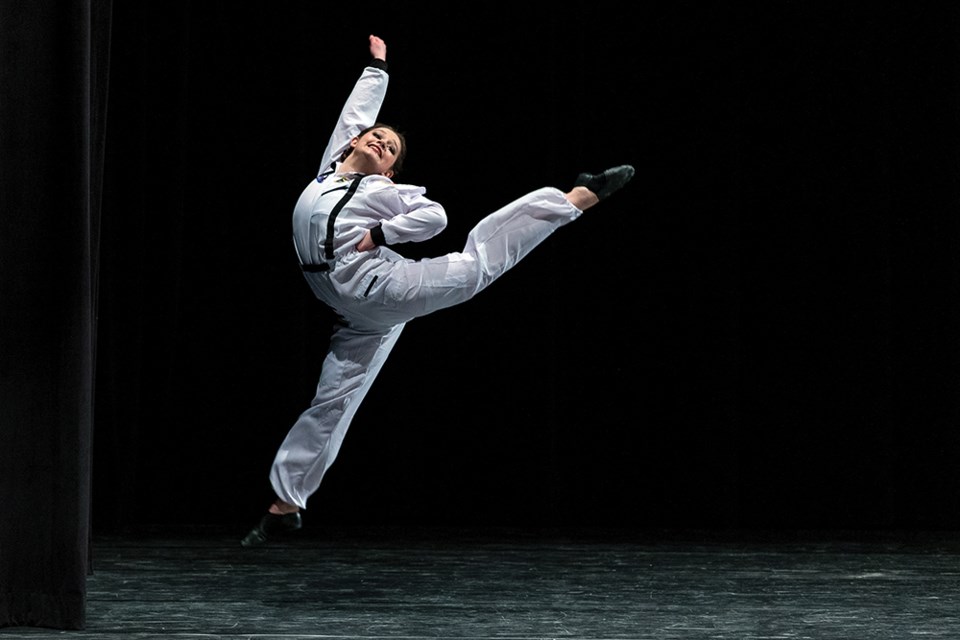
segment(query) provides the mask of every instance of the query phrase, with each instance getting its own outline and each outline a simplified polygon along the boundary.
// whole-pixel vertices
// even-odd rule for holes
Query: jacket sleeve
[[[442,205],[426,197],[424,187],[404,184],[396,184],[393,188],[376,191],[368,196],[367,203],[372,210],[381,215],[383,219],[371,232],[375,243],[379,245],[394,245],[409,242],[420,242],[430,239],[444,230],[447,224],[447,216]]]
[[[339,119],[322,156],[319,173],[323,173],[333,168],[343,152],[349,145],[351,139],[364,129],[374,125],[385,97],[389,78],[386,69],[386,63],[375,58],[364,70],[351,92],[341,112]]]

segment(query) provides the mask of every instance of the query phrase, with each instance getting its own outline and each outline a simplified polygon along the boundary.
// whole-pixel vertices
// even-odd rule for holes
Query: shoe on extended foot
[[[629,165],[621,165],[606,170],[599,174],[580,173],[575,183],[575,186],[584,186],[596,194],[601,201],[607,198],[626,184],[634,175],[635,171],[633,166]]]
[[[291,513],[281,514],[268,513],[262,517],[259,523],[241,541],[242,547],[252,547],[261,545],[266,542],[269,537],[279,533],[284,533],[299,530],[302,526],[302,519],[299,511]]]

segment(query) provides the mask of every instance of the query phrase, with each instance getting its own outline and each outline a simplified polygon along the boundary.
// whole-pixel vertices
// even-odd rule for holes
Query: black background
[[[99,290],[93,501],[96,529],[161,524],[250,524],[271,499],[266,477],[275,449],[314,393],[329,319],[298,273],[289,230],[293,204],[312,177],[343,102],[368,59],[369,33],[387,41],[391,80],[381,118],[406,132],[410,152],[401,180],[422,185],[447,208],[451,225],[436,239],[403,250],[413,258],[456,250],[483,215],[540,185],[569,187],[578,173],[630,162],[638,174],[628,187],[550,238],[514,270],[471,302],[410,323],[353,423],[338,459],[307,508],[312,523],[755,528],[954,528],[960,525],[958,185],[958,10],[949,4],[777,2],[720,6],[686,2],[562,5],[357,4],[286,0],[279,2],[114,2]]]

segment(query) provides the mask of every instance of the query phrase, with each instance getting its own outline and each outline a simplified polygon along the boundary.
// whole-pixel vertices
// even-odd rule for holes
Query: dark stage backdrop
[[[97,271],[110,29],[110,0],[51,0],[26,3],[0,2],[0,382],[0,627],[37,626],[79,630],[85,626],[86,578],[91,567],[91,452],[94,409]]]
[[[449,210],[450,228],[430,242],[405,248],[411,258],[459,249],[468,230],[487,212],[542,184],[569,187],[578,173],[630,162],[639,172],[630,187],[560,231],[493,287],[468,303],[410,323],[347,435],[341,455],[307,509],[307,524],[373,524],[775,528],[954,528],[960,525],[960,356],[958,8],[898,3],[762,3],[734,8],[682,2],[646,3],[638,15],[592,3],[572,13],[521,8],[419,10],[401,3],[334,9],[324,2],[118,2],[114,15],[100,287],[93,523],[102,531],[160,524],[229,524],[242,534],[270,501],[266,475],[276,447],[313,394],[330,321],[297,271],[289,229],[293,204],[311,178],[346,95],[368,59],[368,33],[387,41],[392,83],[381,116],[407,133],[410,153],[403,181],[421,184]]]

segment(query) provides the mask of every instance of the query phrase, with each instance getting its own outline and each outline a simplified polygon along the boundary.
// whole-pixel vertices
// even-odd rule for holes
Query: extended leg
[[[396,296],[397,307],[413,317],[420,316],[464,302],[477,294],[514,266],[557,229],[575,220],[587,209],[604,200],[628,183],[634,175],[634,167],[622,164],[598,174],[580,173],[573,189],[566,193],[551,187],[545,187],[524,195],[484,218],[471,230],[463,250],[436,258],[398,264],[391,277],[394,281],[390,288],[391,295]]]
[[[545,187],[521,197],[484,218],[470,231],[463,250],[435,258],[396,264],[391,272],[391,284],[386,293],[393,298],[389,302],[396,308],[411,317],[421,316],[468,301],[509,270],[560,227],[571,222],[581,215],[583,211],[570,202],[559,189]]]

